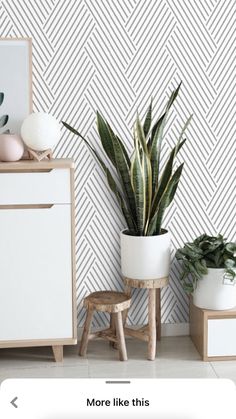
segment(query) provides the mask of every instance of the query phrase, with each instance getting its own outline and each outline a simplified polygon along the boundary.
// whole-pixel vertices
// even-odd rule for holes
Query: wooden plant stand
[[[160,291],[161,288],[168,285],[168,277],[158,279],[154,280],[140,280],[124,277],[125,291],[126,294],[131,297],[132,288],[144,289],[148,289],[148,324],[144,326],[137,330],[128,327],[124,327],[124,331],[125,335],[131,336],[142,340],[148,342],[148,360],[154,360],[156,355],[156,339],[160,340],[161,336],[161,314]],[[124,317],[124,323],[126,322],[127,314],[127,310]]]
[[[95,292],[86,297],[83,302],[84,306],[87,310],[87,313],[83,331],[79,353],[80,356],[85,356],[86,354],[89,340],[97,338],[103,338],[118,346],[120,360],[123,361],[127,360],[127,354],[124,334],[122,312],[130,307],[131,299],[124,293],[112,291],[103,291],[99,292]],[[93,315],[94,311],[106,312],[110,313],[111,318],[110,327],[104,330],[93,333],[90,332]]]

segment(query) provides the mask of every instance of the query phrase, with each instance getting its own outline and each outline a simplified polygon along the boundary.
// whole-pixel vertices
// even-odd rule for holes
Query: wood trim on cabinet
[[[33,340],[13,341],[0,341],[0,348],[12,348],[31,347],[50,346],[71,345],[75,345],[78,341],[74,338],[66,338],[64,339],[55,339]]]
[[[27,209],[49,209],[53,207],[55,205],[61,205],[59,204],[13,204],[9,205],[0,205],[0,210],[10,210]],[[69,204],[62,204],[65,205],[71,205]]]
[[[61,158],[63,159],[51,159],[39,161],[29,160],[22,160],[15,162],[1,162],[0,165],[0,171],[1,173],[8,172],[6,173],[15,172],[21,172],[25,171],[31,173],[29,172],[33,172],[50,171],[54,169],[73,168],[74,164],[73,159],[66,159]]]

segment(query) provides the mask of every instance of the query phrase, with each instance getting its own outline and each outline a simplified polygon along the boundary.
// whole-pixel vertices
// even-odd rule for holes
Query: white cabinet
[[[49,345],[53,346],[55,357],[61,358],[63,345],[76,343],[76,323],[74,265],[74,229],[73,164],[71,160],[63,159],[39,162],[21,162],[13,164],[0,163],[0,304],[0,347],[12,347]]]
[[[217,310],[219,311],[211,310],[201,309],[193,305],[192,299],[190,299],[190,335],[196,347],[204,361],[223,360],[236,360],[236,308],[229,310]]]

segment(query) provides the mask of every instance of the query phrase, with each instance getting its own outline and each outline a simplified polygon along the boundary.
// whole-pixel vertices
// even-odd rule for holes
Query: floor
[[[100,340],[89,342],[89,348],[87,358],[82,358],[77,356],[78,347],[66,347],[64,353],[64,363],[56,364],[53,360],[51,348],[0,349],[0,382],[7,378],[218,378],[227,378],[232,379],[236,384],[236,361],[202,362],[199,355],[189,337],[185,336],[182,337],[163,337],[160,343],[158,341],[158,353],[155,361],[149,361],[145,359],[146,349],[145,343],[134,339],[127,339],[127,348],[129,360],[126,362],[119,362],[117,356],[117,351],[111,348],[107,342]]]

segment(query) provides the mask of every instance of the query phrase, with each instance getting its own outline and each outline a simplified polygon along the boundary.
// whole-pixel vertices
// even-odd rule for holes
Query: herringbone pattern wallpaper
[[[236,137],[235,32],[236,0],[75,0],[2,0],[1,5],[1,37],[29,36],[33,37],[33,74],[34,110],[48,111],[78,128],[99,149],[95,123],[95,112],[98,108],[126,142],[131,151],[132,139],[130,133],[137,109],[143,115],[152,94],[156,116],[160,115],[170,91],[182,80],[182,90],[169,118],[163,150],[163,162],[173,145],[181,126],[189,114],[193,113],[194,117],[188,132],[188,141],[181,152],[180,161],[185,160],[185,170],[175,203],[168,212],[165,222],[172,234],[174,248],[204,231],[210,233],[221,232],[230,239],[234,239],[236,231]],[[62,138],[55,150],[55,156],[73,157],[76,162],[76,206],[77,282],[79,321],[83,320],[84,312],[80,310],[82,298],[89,292],[101,289],[121,289],[119,235],[123,222],[115,200],[108,189],[102,173],[86,147],[66,131],[62,130]],[[188,309],[187,298],[178,282],[179,266],[174,261],[172,270],[170,286],[162,292],[162,322],[188,322]],[[136,293],[129,320],[133,323],[143,323],[147,317],[144,294]],[[103,325],[105,318],[96,316],[95,325]]]

